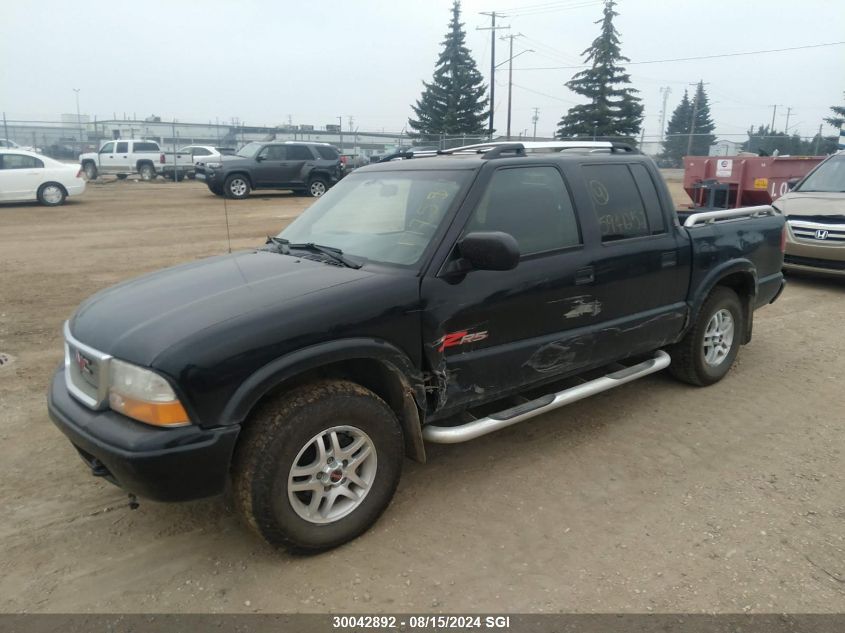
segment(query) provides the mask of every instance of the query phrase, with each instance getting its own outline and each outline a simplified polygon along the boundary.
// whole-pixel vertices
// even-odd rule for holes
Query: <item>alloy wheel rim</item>
[[[51,204],[56,204],[60,202],[62,198],[62,193],[59,187],[52,185],[47,187],[43,190],[42,195],[45,201]]]
[[[733,343],[735,327],[733,316],[728,309],[720,309],[711,317],[706,326],[703,341],[703,353],[705,363],[712,367],[722,364],[730,352]]]
[[[350,514],[361,505],[372,487],[377,471],[377,456],[374,444],[365,431],[345,424],[322,431],[310,439],[298,453],[289,472],[287,488],[289,502],[298,516],[311,523],[324,524],[335,522]]]
[[[319,181],[311,183],[311,192],[314,197],[319,197],[325,193],[326,189],[325,184]]]
[[[240,179],[236,179],[231,182],[230,186],[230,190],[233,195],[240,196],[245,194],[246,190],[246,183]]]

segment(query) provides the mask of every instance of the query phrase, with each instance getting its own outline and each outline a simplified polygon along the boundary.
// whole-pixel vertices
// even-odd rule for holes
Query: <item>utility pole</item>
[[[534,109],[534,113],[532,117],[533,127],[533,140],[536,141],[537,139],[537,125],[539,118],[539,108],[535,107]]]
[[[789,126],[789,120],[791,115],[792,107],[787,107],[786,121],[785,125],[784,132],[788,134]]]
[[[348,120],[349,130],[351,132],[353,131],[353,127],[354,119],[353,115],[347,115]]]
[[[507,132],[506,130],[507,139],[510,140],[511,136],[512,103],[512,64],[514,56],[513,53],[513,39],[522,35],[521,33],[504,36],[500,39],[509,39],[508,77],[508,94],[507,117]]]
[[[661,144],[665,139],[665,123],[667,111],[667,106],[668,98],[671,92],[671,87],[667,86],[660,88],[660,92],[662,96],[663,102],[662,109],[660,115],[660,138]]]
[[[343,152],[343,127],[342,116],[338,116],[339,126],[339,141],[341,155]]]
[[[814,151],[814,153],[817,157],[819,154],[819,148],[822,137],[822,134],[823,124],[820,124],[818,134],[816,138],[816,141]],[[4,116],[4,123],[5,121],[5,114]]]
[[[710,83],[701,81],[696,83],[690,83],[691,86],[696,86],[696,91],[694,99],[692,117],[690,125],[690,131],[688,137],[688,142],[686,154],[691,156],[693,140],[695,130],[695,124],[698,112],[700,91],[698,90],[698,86],[701,86],[702,90],[704,85]]]
[[[80,89],[73,89],[74,93],[75,93],[77,114],[77,121],[79,133],[80,145],[80,153],[82,153],[83,137],[81,121],[80,109],[79,104],[79,95]]]
[[[501,29],[509,29],[511,26],[496,26],[496,17],[508,17],[504,14],[493,11],[491,12],[481,12],[481,15],[487,15],[491,17],[491,27],[476,27],[476,30],[491,30],[491,36],[490,95],[490,109],[488,131],[488,135],[492,140],[494,128],[495,94],[495,52],[496,30]]]
[[[773,104],[772,106],[773,108],[773,112],[772,121],[769,132],[770,135],[774,133],[774,129],[776,113],[779,104]]]

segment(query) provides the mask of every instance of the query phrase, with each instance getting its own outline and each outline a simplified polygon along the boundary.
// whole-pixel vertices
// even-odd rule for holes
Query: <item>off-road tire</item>
[[[400,478],[404,453],[401,427],[393,411],[374,393],[355,383],[342,380],[324,380],[298,387],[279,397],[260,404],[245,424],[235,451],[232,468],[233,494],[236,507],[247,524],[268,542],[298,553],[311,553],[336,547],[357,537],[374,524],[390,502]],[[330,523],[313,523],[300,516],[291,504],[288,493],[289,476],[296,457],[314,436],[339,425],[352,426],[366,433],[373,445],[377,465],[374,478],[367,493],[351,513]]]
[[[739,298],[733,290],[727,287],[717,286],[710,294],[700,309],[696,322],[681,341],[668,350],[672,359],[669,369],[671,374],[678,380],[697,386],[707,386],[719,381],[728,373],[738,353],[745,328],[743,309]],[[722,310],[727,310],[733,319],[733,339],[728,354],[715,366],[710,365],[705,361],[704,346],[704,335],[708,324],[715,314]]]

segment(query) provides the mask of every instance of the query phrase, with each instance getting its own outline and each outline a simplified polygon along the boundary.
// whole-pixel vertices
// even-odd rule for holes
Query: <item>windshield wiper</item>
[[[345,266],[350,268],[357,269],[361,268],[362,264],[351,259],[343,254],[342,250],[337,248],[323,245],[319,245],[312,242],[304,243],[291,243],[288,239],[268,236],[267,243],[278,247],[282,254],[290,254],[291,249],[304,250],[320,253]]]

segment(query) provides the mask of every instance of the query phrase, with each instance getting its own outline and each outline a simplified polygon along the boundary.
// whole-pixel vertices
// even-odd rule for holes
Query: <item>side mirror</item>
[[[264,159],[265,161],[265,156],[261,155],[257,155],[255,159],[257,163],[258,162],[262,162]]]
[[[471,269],[481,270],[504,271],[514,269],[519,263],[520,255],[518,243],[512,235],[502,232],[472,232],[463,237],[457,246],[461,258],[466,261]]]
[[[786,181],[786,182],[788,189],[791,190],[800,182],[801,178],[791,178]]]

